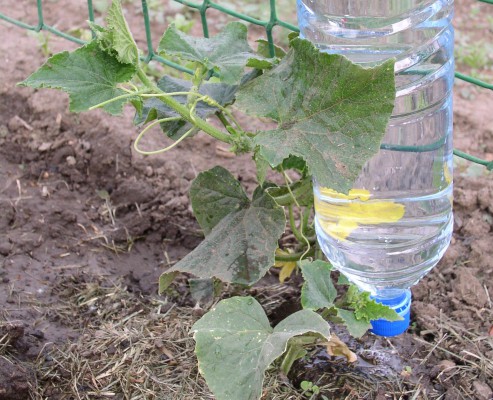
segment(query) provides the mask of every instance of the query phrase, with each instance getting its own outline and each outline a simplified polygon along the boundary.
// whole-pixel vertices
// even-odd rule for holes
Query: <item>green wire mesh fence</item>
[[[210,0],[203,0],[199,3],[186,0],[172,0],[198,11],[200,15],[203,33],[204,37],[209,37],[209,30],[207,18],[207,9],[214,9],[218,11],[255,25],[263,27],[265,30],[271,55],[274,56],[275,50],[273,36],[273,27],[279,26],[291,31],[299,32],[299,29],[295,26],[278,18],[276,6],[276,0],[269,0],[270,12],[270,16],[268,20],[261,20],[245,14],[238,12],[231,8],[225,7]],[[0,19],[30,31],[39,32],[43,30],[79,44],[85,44],[85,41],[59,30],[53,26],[46,24],[44,21],[42,0],[37,0],[37,7],[38,23],[35,25],[31,25],[19,20],[10,17],[0,12]],[[170,60],[164,58],[155,53],[153,48],[149,14],[147,0],[141,0],[144,26],[146,35],[147,53],[143,58],[144,62],[156,61],[176,69],[180,71],[192,74],[192,71]],[[484,160],[455,149],[454,154],[459,157],[484,166],[489,170],[493,170],[493,161]],[[455,74],[456,78],[460,79],[486,89],[493,90],[493,84],[491,84],[471,76],[456,72]],[[94,13],[93,0],[87,0],[88,15],[89,21],[94,21]],[[480,2],[493,5],[493,0],[477,0]]]

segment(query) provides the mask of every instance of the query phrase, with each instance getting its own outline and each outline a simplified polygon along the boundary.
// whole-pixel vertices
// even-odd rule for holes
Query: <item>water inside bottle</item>
[[[322,248],[330,261],[360,287],[380,297],[392,297],[413,285],[439,261],[449,244],[453,227],[452,206],[452,117],[453,55],[453,29],[450,23],[453,13],[453,0],[298,0],[298,15],[301,34],[324,51],[343,55],[363,66],[372,66],[391,58],[396,58],[395,68],[397,93],[394,110],[380,152],[366,164],[354,185],[355,190],[345,195],[315,185],[317,235]]]

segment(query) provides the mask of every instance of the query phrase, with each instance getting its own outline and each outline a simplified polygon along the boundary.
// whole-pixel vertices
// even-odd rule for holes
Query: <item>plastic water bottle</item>
[[[366,164],[349,194],[343,194],[318,186],[315,178],[315,193],[316,227],[319,243],[330,262],[360,288],[371,292],[375,299],[394,308],[405,319],[401,322],[373,321],[373,333],[391,337],[401,333],[408,327],[411,298],[410,287],[434,267],[443,255],[450,242],[453,226],[452,201],[452,94],[454,65],[453,52],[454,33],[451,24],[454,0],[298,0],[298,19],[302,37],[310,40],[319,48],[330,53],[340,54],[365,67],[373,66],[391,58],[396,58],[395,73],[397,92],[394,110],[379,153]]]

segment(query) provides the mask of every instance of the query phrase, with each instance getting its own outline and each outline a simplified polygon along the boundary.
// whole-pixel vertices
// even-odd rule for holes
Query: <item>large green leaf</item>
[[[159,119],[180,116],[175,110],[169,107],[157,98],[150,98],[144,102],[142,110],[136,113],[134,121],[137,124],[150,122],[155,119]],[[234,100],[234,95],[239,86],[220,83],[205,83],[200,86],[199,93],[209,96],[219,104],[223,106],[231,104]],[[192,86],[192,82],[168,76],[165,76],[158,81],[158,87],[166,93],[179,92],[189,92]],[[180,120],[171,122],[162,123],[161,128],[172,139],[177,140],[193,126],[185,120]],[[195,109],[196,114],[201,118],[205,118],[218,111],[218,108],[203,101],[199,101]],[[182,104],[187,104],[187,95],[175,96],[173,98]]]
[[[332,268],[330,264],[321,260],[317,260],[312,262],[306,261],[301,262],[300,266],[304,280],[305,281],[302,288],[301,302],[304,309],[308,309],[317,310],[323,308],[328,308],[332,307],[337,296],[337,291],[333,284],[331,277],[331,270]]]
[[[196,343],[196,352],[199,364],[199,369],[217,400],[257,400],[261,396],[264,374],[269,365],[284,353],[291,338],[311,332],[322,335],[329,341],[330,333],[328,324],[317,314],[309,310],[300,311],[288,317],[272,329],[263,309],[257,301],[251,297],[235,297],[230,299],[221,301],[213,310],[205,315],[194,325],[192,329]]]
[[[225,217],[229,214],[237,212],[241,209],[248,208],[250,202],[240,183],[225,169],[221,167],[217,167],[199,174],[192,184],[190,191],[190,196],[194,213],[196,218],[203,230],[205,235],[208,235],[217,224]]]
[[[292,154],[304,158],[312,175],[316,177],[320,184],[341,192],[348,192],[367,160],[377,153],[393,108],[395,95],[394,70],[394,61],[390,60],[375,68],[365,69],[352,63],[343,56],[320,52],[308,41],[296,38],[291,41],[292,47],[279,64],[238,91],[236,106],[250,114],[271,118],[279,123],[277,129],[259,132],[254,141],[259,145],[261,155],[275,167]]]
[[[218,34],[212,38],[201,38],[190,36],[180,31],[173,25],[169,27],[162,37],[158,47],[158,51],[186,60],[200,63],[208,69],[214,69],[219,70],[221,76],[221,80],[226,83],[235,83],[239,81],[248,59],[258,57],[250,47],[247,40],[247,30],[246,26],[239,22],[231,22]]]
[[[198,215],[199,222],[208,234],[202,243],[160,278],[160,291],[165,290],[170,280],[168,275],[177,271],[189,273],[200,278],[209,278],[216,277],[222,281],[250,285],[258,281],[274,263],[275,251],[278,245],[277,240],[284,231],[286,222],[284,212],[264,189],[258,186],[251,201],[245,195],[232,175],[222,167],[216,167],[211,170],[201,173],[192,184],[191,193],[192,204]]]
[[[268,171],[270,170],[270,166],[269,162],[262,157],[258,152],[254,152],[253,159],[256,165],[256,175],[259,185],[263,185],[265,183],[267,176]]]
[[[72,52],[64,52],[56,54],[47,60],[45,64],[19,85],[37,88],[51,88],[60,89],[68,93],[70,98],[70,110],[74,112],[86,111],[91,107],[126,93],[117,87],[118,84],[130,81],[136,71],[133,65],[120,63],[117,59],[99,48],[97,42],[92,42]],[[103,109],[112,114],[120,114],[124,105],[129,99],[124,99],[107,104]]]

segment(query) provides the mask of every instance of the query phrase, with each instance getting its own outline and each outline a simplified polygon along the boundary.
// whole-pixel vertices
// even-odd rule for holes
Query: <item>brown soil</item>
[[[180,313],[167,314],[162,308],[182,307],[188,325],[204,311],[195,309],[184,283],[170,298],[156,296],[158,275],[196,246],[202,237],[189,205],[188,188],[198,172],[219,164],[231,170],[248,188],[256,181],[250,157],[232,158],[229,153],[203,134],[163,156],[145,158],[132,152],[131,144],[136,135],[129,109],[122,118],[112,118],[100,112],[70,115],[66,96],[50,90],[34,91],[14,86],[45,60],[37,41],[22,29],[0,22],[0,281],[0,381],[0,399],[50,398],[99,398],[80,389],[93,383],[82,381],[77,395],[59,389],[70,379],[58,370],[50,369],[54,358],[73,350],[81,360],[94,361],[98,354],[82,352],[88,341],[109,322],[131,317],[136,311],[147,317],[156,303],[172,324],[182,324]],[[361,359],[353,368],[321,351],[314,352],[308,362],[296,363],[283,398],[266,391],[265,398],[300,399],[292,387],[307,379],[324,388],[327,398],[493,399],[493,285],[493,181],[484,169],[471,168],[461,162],[455,173],[455,232],[453,242],[440,264],[413,289],[412,329],[401,337],[387,340],[367,334],[358,342],[339,332]],[[467,96],[461,91],[456,95],[455,134],[457,148],[491,160],[493,156],[493,127],[490,116],[493,100],[491,92],[468,87]],[[273,322],[298,308],[296,278],[293,285],[279,289],[252,289],[267,307]],[[45,17],[63,31],[84,26],[85,4],[66,1],[46,2]],[[0,12],[31,22],[35,21],[35,7],[25,2],[5,0],[0,7]],[[172,373],[186,377],[198,374],[189,360],[178,358]],[[212,398],[207,394],[186,395],[172,390],[157,397],[171,400]],[[137,5],[127,14],[141,44],[143,37]],[[62,39],[49,37],[49,51],[54,52],[75,47]],[[464,1],[458,5],[458,13],[466,14],[474,2]],[[155,22],[155,40],[162,28]],[[105,295],[119,302],[106,302]]]

